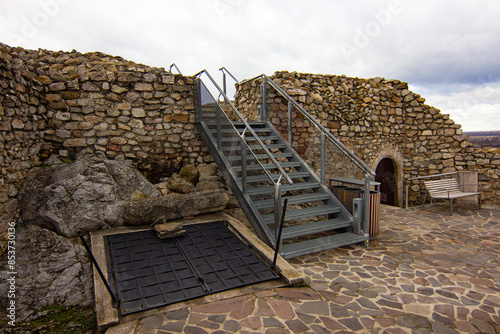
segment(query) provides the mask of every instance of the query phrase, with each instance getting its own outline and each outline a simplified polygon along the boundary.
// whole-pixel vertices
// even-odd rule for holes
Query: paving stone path
[[[108,330],[107,334],[122,333],[153,333],[157,334],[176,333],[200,334],[211,333],[263,333],[270,334],[293,333],[476,333],[500,333],[500,209],[492,208],[479,211],[458,206],[453,216],[449,215],[448,207],[437,206],[423,210],[413,209],[408,211],[383,205],[381,215],[381,234],[371,242],[369,248],[346,247],[291,259],[291,263],[309,278],[310,283],[304,287],[278,288],[158,315],[123,324]]]

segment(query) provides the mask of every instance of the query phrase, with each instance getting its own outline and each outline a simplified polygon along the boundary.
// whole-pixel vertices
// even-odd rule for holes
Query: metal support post
[[[221,114],[220,107],[216,106],[216,119],[217,137],[217,148],[219,151],[222,150],[222,135],[221,118]]]
[[[226,96],[227,94],[226,79],[226,75],[224,71],[222,71],[223,77],[223,91]],[[226,105],[227,103],[226,99],[224,99],[224,104]]]
[[[365,175],[364,194],[364,198],[363,219],[363,229],[364,233],[369,234],[370,216],[370,190],[371,176],[368,174]]]
[[[81,232],[78,232],[79,237],[87,252],[98,273],[106,288],[112,299],[112,301],[114,305],[115,306],[118,301],[118,300],[115,295],[106,279],[93,254],[90,248]]]
[[[202,120],[202,107],[201,88],[202,81],[198,78],[196,78],[196,82],[195,83],[196,87],[197,99],[197,122],[201,122]]]
[[[281,238],[282,236],[282,232],[285,216],[286,211],[287,207],[288,199],[285,199],[284,202],[281,218],[280,219],[279,230],[276,242],[275,252],[273,262],[273,266],[277,265],[276,264],[278,254],[282,246],[282,242]]]
[[[289,100],[288,105],[288,139],[290,147],[292,147],[292,137],[293,139],[292,130],[292,104]]]
[[[410,186],[409,185],[409,181],[406,187],[406,192],[405,197],[406,195],[405,202],[405,210],[408,210],[409,194],[409,190]]]
[[[326,152],[325,154],[326,148],[326,137],[324,132],[321,132],[321,184],[325,185],[325,168],[326,170],[325,162],[325,158]]]
[[[247,191],[247,161],[246,156],[247,150],[245,140],[245,130],[242,135],[241,138],[242,139],[241,144],[241,158],[242,163],[241,167],[241,173],[242,190],[245,195]]]
[[[262,117],[261,121],[267,121],[267,86],[266,88],[267,83],[264,81],[261,85],[262,103],[262,107],[261,111],[262,113]]]
[[[275,210],[274,214],[275,230],[275,236],[277,240],[278,234],[278,227],[280,220],[282,212],[281,201],[281,175],[278,181],[274,186],[274,206]]]

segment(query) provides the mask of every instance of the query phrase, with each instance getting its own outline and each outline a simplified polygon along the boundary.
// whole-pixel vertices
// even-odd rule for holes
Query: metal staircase
[[[219,103],[200,79],[196,79],[196,127],[203,138],[236,198],[258,236],[271,247],[279,249],[281,256],[288,258],[357,243],[367,243],[368,237],[362,230],[359,223],[330,191],[313,171],[280,135],[269,121],[246,121],[207,72],[203,71],[198,74],[205,73],[225,100],[225,104]],[[283,231],[281,241],[277,245],[279,223],[283,202],[288,199],[288,209],[285,214]]]

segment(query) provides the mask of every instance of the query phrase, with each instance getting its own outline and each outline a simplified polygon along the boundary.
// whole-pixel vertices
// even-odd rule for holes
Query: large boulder
[[[170,191],[181,194],[186,194],[194,192],[196,190],[194,184],[192,183],[187,179],[175,173],[167,180],[167,186]]]
[[[191,165],[184,165],[179,172],[179,176],[189,181],[191,184],[196,185],[198,181],[199,177],[199,172],[197,168]]]
[[[156,197],[161,196],[160,191],[149,182],[139,171],[135,169],[131,161],[125,160],[109,160],[105,158],[92,155],[82,157],[73,163],[32,169],[28,175],[19,196],[19,204],[22,220],[28,224],[37,225],[55,231],[59,234],[69,237],[75,236],[78,231],[87,232],[112,226],[119,226],[123,224],[123,212],[125,203],[129,201],[132,193],[138,190],[150,197]]]
[[[15,269],[17,273],[15,282],[16,292],[16,321],[24,321],[34,312],[48,305],[77,306],[89,306],[93,301],[93,288],[92,267],[85,250],[77,238],[70,239],[60,236],[53,232],[33,225],[16,229],[16,260]],[[4,278],[0,282],[0,291],[8,291],[8,282]],[[8,305],[7,293],[1,293],[0,298],[0,305]],[[0,315],[5,312],[5,308],[1,308]]]
[[[229,202],[230,198],[228,194],[223,190],[215,190],[211,191],[195,192],[187,194],[173,194],[156,198],[140,198],[129,201],[125,207],[124,214],[125,225],[140,225],[151,224],[166,220],[166,221],[176,219],[223,210]]]

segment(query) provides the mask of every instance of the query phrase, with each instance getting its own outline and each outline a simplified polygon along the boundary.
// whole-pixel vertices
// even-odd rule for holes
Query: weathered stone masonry
[[[101,53],[58,52],[12,48],[0,43],[0,236],[5,230],[6,224],[18,218],[17,195],[27,170],[44,163],[53,155],[59,159],[71,160],[83,149],[104,152],[108,158],[124,158],[134,160],[142,170],[152,177],[178,170],[182,165],[203,163],[214,161],[196,131],[194,124],[193,77],[172,74],[160,68],[153,68]],[[277,72],[273,78],[359,156],[374,168],[382,158],[389,157],[400,163],[398,186],[403,187],[403,178],[457,170],[477,170],[485,189],[487,202],[498,204],[500,200],[499,167],[500,157],[499,153],[473,149],[458,125],[434,108],[425,105],[423,98],[409,91],[407,85],[396,80],[347,78],[342,76]],[[255,118],[260,93],[257,81],[251,81],[238,86],[237,106],[251,118]],[[297,116],[294,121],[296,149],[310,155],[310,160],[317,159],[317,152],[307,143],[312,132],[304,129],[306,121]],[[287,106],[281,98],[269,96],[271,119],[279,129],[283,129]],[[418,202],[421,194],[421,185],[415,182],[412,186],[411,201]]]
[[[18,217],[16,196],[25,174],[29,169],[42,163],[54,153],[61,160],[74,158],[79,151],[86,148],[105,153],[108,158],[119,157],[135,160],[141,169],[152,174],[178,169],[185,164],[195,164],[213,161],[205,145],[197,133],[194,125],[193,78],[167,72],[163,69],[150,67],[100,53],[58,52],[12,48],[0,43],[0,165],[1,169],[0,188],[0,231],[4,231],[6,223]]]
[[[461,127],[439,110],[424,103],[425,99],[409,90],[406,83],[396,80],[388,80],[380,78],[364,79],[332,75],[319,75],[291,72],[276,72],[272,77],[281,87],[326,127],[374,170],[382,159],[389,158],[396,164],[398,195],[397,204],[403,205],[403,188],[409,178],[434,174],[468,170],[478,171],[480,183],[484,186],[486,203],[496,204],[500,203],[500,153],[493,150],[474,149],[468,141],[468,136],[463,134]],[[244,82],[238,86],[235,102],[237,108],[250,118],[256,119],[257,105],[261,103],[260,79]],[[309,146],[315,142],[309,137],[313,136],[312,126],[295,112],[293,118],[294,148],[318,166],[318,155]],[[287,105],[284,99],[272,92],[269,87],[267,102],[270,121],[285,134],[287,123]],[[421,204],[423,193],[422,185],[418,180],[411,184],[410,202]],[[333,174],[338,173],[338,167],[330,165]]]

